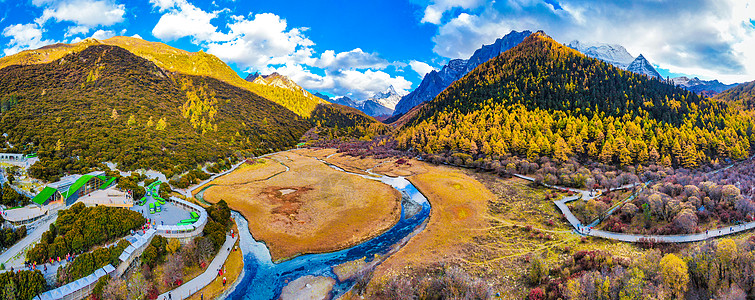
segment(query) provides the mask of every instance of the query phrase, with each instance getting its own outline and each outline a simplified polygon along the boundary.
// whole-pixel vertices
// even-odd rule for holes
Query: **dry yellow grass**
[[[415,160],[407,160],[409,163],[401,164],[397,164],[397,159],[393,158],[380,159],[376,159],[372,157],[367,157],[363,158],[346,155],[342,153],[337,153],[335,149],[325,148],[327,149],[303,149],[295,150],[296,153],[306,156],[319,158],[350,172],[361,174],[368,174],[364,171],[370,169],[375,173],[394,177],[401,176],[408,176],[425,173],[427,172],[426,164]]]
[[[642,250],[631,244],[592,239],[582,242],[578,236],[572,233],[570,225],[563,220],[560,212],[546,195],[553,194],[552,190],[532,186],[521,179],[503,179],[496,175],[449,167],[438,167],[414,162],[418,165],[428,169],[427,173],[408,177],[412,182],[429,200],[432,206],[432,211],[426,228],[410,240],[408,244],[377,267],[367,290],[368,295],[382,287],[384,282],[399,273],[407,272],[412,268],[430,266],[436,263],[456,265],[467,271],[470,275],[483,279],[504,299],[522,299],[529,289],[524,279],[528,270],[527,255],[541,255],[550,266],[564,261],[573,251],[598,249],[610,251],[613,255],[624,257],[639,255]],[[360,298],[352,293],[346,299]]]
[[[274,160],[267,158],[257,160],[257,163],[251,164],[244,163],[231,173],[220,177],[198,188],[193,191],[194,195],[200,192],[205,187],[211,185],[223,186],[228,185],[235,185],[253,182],[263,180],[275,175],[283,172],[286,170],[284,165]]]
[[[408,178],[428,199],[432,206],[432,211],[426,228],[414,237],[401,249],[376,268],[373,281],[379,282],[395,272],[399,272],[407,266],[422,266],[439,262],[444,263],[458,262],[458,258],[463,256],[463,252],[473,240],[474,236],[478,235],[481,229],[487,227],[486,214],[487,201],[496,197],[480,183],[461,171],[449,167],[424,165],[428,172]]]
[[[212,186],[205,191],[204,199],[213,203],[222,200],[227,201],[230,207],[241,212],[249,221],[249,227],[255,239],[265,241],[275,262],[301,254],[328,252],[350,247],[380,234],[394,225],[400,217],[400,194],[392,188],[382,183],[337,171],[312,158],[303,156],[292,152],[286,152],[270,156],[274,160],[286,164],[291,170],[265,180],[256,181],[252,183],[222,186]],[[273,168],[274,164],[267,164],[254,172],[273,174],[278,170]]]

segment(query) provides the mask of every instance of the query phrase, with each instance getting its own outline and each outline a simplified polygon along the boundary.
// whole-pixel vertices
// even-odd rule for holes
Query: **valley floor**
[[[257,220],[249,223],[250,230],[256,239],[264,241],[270,249],[273,261],[280,261],[300,254],[329,252],[350,247],[378,235],[392,227],[399,220],[401,209],[399,192],[382,183],[337,171],[311,157],[301,154],[309,154],[306,150],[277,153],[263,158],[254,165],[243,167],[210,183],[204,191],[203,198],[210,202],[227,201],[230,207],[240,212],[249,220]]]

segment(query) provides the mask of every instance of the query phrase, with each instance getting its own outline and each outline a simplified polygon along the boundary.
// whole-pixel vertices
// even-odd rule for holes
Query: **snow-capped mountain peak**
[[[373,96],[367,100],[372,100],[387,108],[394,110],[396,106],[401,99],[402,95],[396,92],[394,87],[391,85],[385,90],[387,91],[377,93]]]
[[[657,72],[653,66],[648,62],[642,54],[641,54],[631,62],[627,68],[628,71],[634,72],[639,74],[646,75],[652,78],[662,78],[661,74]]]
[[[620,68],[626,69],[630,63],[635,59],[623,46],[617,44],[595,43],[586,43],[575,40],[566,45],[590,57],[602,60]]]

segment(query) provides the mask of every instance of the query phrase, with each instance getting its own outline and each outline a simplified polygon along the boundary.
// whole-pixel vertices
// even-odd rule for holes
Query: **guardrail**
[[[208,215],[205,209],[200,206],[173,196],[165,200],[175,203],[175,204],[194,211],[200,215],[197,221],[191,224],[183,225],[156,225],[157,234],[167,238],[178,238],[182,239],[195,237],[203,233],[202,231],[208,220]]]

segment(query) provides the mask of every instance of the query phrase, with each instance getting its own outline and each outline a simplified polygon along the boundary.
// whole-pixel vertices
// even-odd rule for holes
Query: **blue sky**
[[[258,71],[264,74],[276,71],[290,77],[309,90],[363,99],[392,85],[400,92],[407,92],[416,87],[425,73],[440,68],[451,58],[467,58],[483,44],[488,44],[512,30],[542,30],[564,44],[572,41],[616,43],[625,46],[633,56],[643,54],[665,75],[687,75],[730,82],[741,82],[755,79],[755,9],[748,0],[700,0],[678,1],[650,0],[598,1],[576,0],[418,0],[314,1],[148,0],[134,1],[112,0],[0,0],[0,47],[6,55],[56,42],[75,42],[87,37],[106,38],[116,35],[138,36],[147,40],[164,42],[172,46],[192,51],[202,50],[220,57],[241,74]]]

